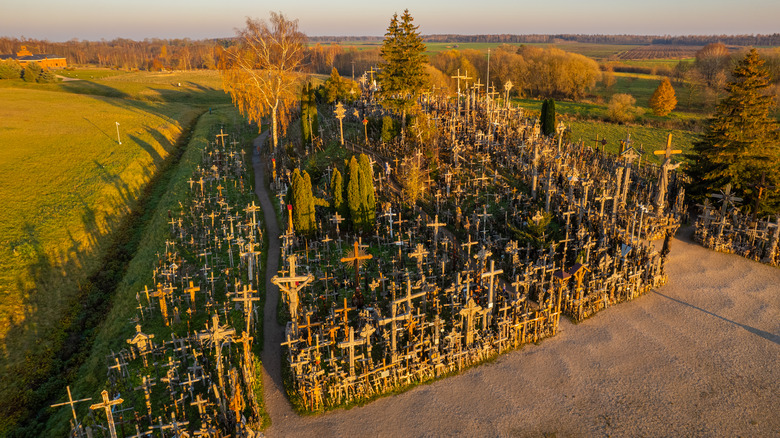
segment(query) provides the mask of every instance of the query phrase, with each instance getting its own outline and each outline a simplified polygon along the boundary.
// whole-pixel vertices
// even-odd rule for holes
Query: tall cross
[[[294,328],[297,332],[297,314],[299,302],[298,292],[314,280],[313,276],[309,274],[305,276],[296,276],[295,267],[295,255],[288,256],[289,270],[289,277],[283,277],[275,276],[270,280],[274,284],[288,296],[289,308]]]
[[[481,278],[489,278],[489,286],[488,305],[488,309],[493,309],[494,285],[494,279],[496,275],[503,273],[503,270],[495,270],[494,266],[496,261],[491,260],[491,267],[489,272],[486,272],[481,275]]]
[[[481,306],[476,304],[473,298],[470,298],[467,303],[466,307],[460,310],[459,314],[466,319],[466,344],[469,345],[473,342],[473,318],[478,312],[482,310]]]
[[[258,301],[261,299],[253,294],[257,292],[246,285],[244,285],[243,290],[239,293],[240,297],[231,299],[235,302],[240,302],[243,304],[246,322],[246,333],[250,333],[250,326],[251,316],[253,308],[253,301]]]
[[[366,260],[372,259],[374,257],[370,254],[363,254],[359,247],[359,243],[355,240],[353,251],[350,256],[341,258],[340,261],[344,263],[353,263],[354,265],[356,278],[355,279],[356,290],[360,289],[359,276],[359,268],[361,261]]]
[[[77,431],[80,431],[80,427],[74,406],[76,403],[93,400],[90,398],[77,400],[73,400],[69,385],[67,387],[68,401],[66,402],[55,404],[49,407],[57,407],[67,405],[69,405],[71,408],[74,421],[74,426]]]
[[[354,339],[354,328],[350,326],[348,336],[349,340],[339,343],[337,347],[344,349],[349,349],[349,374],[354,376],[355,372],[354,367],[355,358],[354,349],[355,347],[363,344],[366,340],[362,338]]]
[[[436,242],[438,233],[440,227],[446,226],[446,224],[444,223],[440,223],[438,219],[438,215],[435,215],[434,223],[430,223],[426,225],[429,227],[433,227],[434,229],[434,242]]]
[[[658,185],[658,194],[655,201],[656,207],[656,211],[662,211],[665,199],[668,182],[668,170],[676,169],[680,164],[671,165],[671,158],[673,154],[681,154],[682,150],[672,150],[671,148],[672,134],[670,133],[667,138],[667,144],[665,149],[654,151],[654,155],[664,155],[664,161],[661,167],[661,172]]]
[[[409,257],[417,259],[418,271],[422,272],[422,259],[430,253],[425,249],[424,245],[420,243],[421,244],[417,244],[415,252],[409,254]]]
[[[111,438],[117,438],[115,426],[112,411],[112,406],[121,404],[124,400],[120,398],[114,400],[110,400],[108,395],[108,391],[104,390],[101,393],[103,401],[102,403],[92,404],[90,407],[91,410],[104,409],[107,417],[108,421],[109,430]]]

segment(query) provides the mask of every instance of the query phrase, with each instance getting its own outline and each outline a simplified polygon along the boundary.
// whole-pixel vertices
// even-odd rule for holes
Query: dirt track
[[[499,357],[494,363],[482,365],[455,377],[419,387],[398,396],[386,397],[365,406],[311,417],[295,416],[280,389],[279,356],[282,329],[276,325],[275,309],[278,292],[268,281],[276,272],[278,253],[278,228],[267,214],[271,244],[267,275],[268,294],[265,311],[264,383],[272,425],[265,433],[271,436],[547,436],[780,436],[780,270],[735,256],[715,253],[690,242],[684,231],[675,239],[668,265],[669,284],[636,300],[610,308],[575,326],[563,319],[558,336]],[[258,195],[265,190],[257,186]]]

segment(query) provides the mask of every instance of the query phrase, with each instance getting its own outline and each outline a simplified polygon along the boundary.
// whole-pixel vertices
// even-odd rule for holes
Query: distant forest
[[[703,46],[707,44],[720,42],[727,45],[744,46],[780,46],[780,32],[769,35],[702,35],[670,36],[638,35],[604,35],[562,34],[546,35],[538,34],[520,35],[504,34],[482,35],[463,35],[451,34],[429,35],[423,36],[424,42],[459,43],[473,42],[490,43],[555,43],[565,41],[587,43],[610,44],[643,45],[655,44]],[[308,38],[314,42],[371,41],[382,41],[384,37],[376,36],[319,36]]]

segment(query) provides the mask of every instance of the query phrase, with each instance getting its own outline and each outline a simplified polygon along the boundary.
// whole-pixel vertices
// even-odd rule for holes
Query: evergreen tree
[[[310,97],[311,83],[309,83],[304,85],[301,91],[301,97],[300,101],[301,109],[301,119],[302,141],[305,143],[310,143],[311,141],[310,119],[311,115],[311,102]]]
[[[416,26],[412,24],[413,19],[407,8],[399,20],[398,15],[394,14],[386,33],[380,53],[383,60],[379,65],[381,69],[378,76],[381,87],[379,95],[385,105],[402,113],[402,136],[405,125],[407,112],[415,106],[416,98],[428,83],[428,75],[426,69],[427,58],[424,54],[425,46]]]
[[[543,103],[543,111],[541,125],[542,134],[546,136],[552,136],[555,134],[556,124],[555,103],[554,99],[546,99]]]
[[[353,156],[349,161],[348,170],[347,193],[347,203],[349,214],[354,226],[357,228],[361,228],[363,224],[361,215],[360,214],[361,205],[359,167],[357,159]]]
[[[362,214],[363,228],[367,230],[373,228],[375,221],[376,200],[373,179],[373,170],[368,156],[362,153],[359,157],[360,177],[361,212]]]
[[[337,69],[333,66],[330,78],[324,83],[326,100],[332,104],[338,101],[347,103],[351,103],[360,96],[358,84],[353,80],[341,77]]]
[[[344,192],[343,183],[343,178],[341,174],[338,169],[335,169],[331,177],[331,181],[330,186],[331,190],[331,194],[335,211],[339,213],[343,217],[347,217],[346,205],[344,201],[343,190]]]
[[[715,114],[708,122],[705,132],[694,145],[694,153],[690,156],[695,162],[691,172],[693,184],[692,193],[700,197],[731,183],[733,188],[742,192],[748,206],[755,202],[755,191],[751,186],[760,180],[762,174],[766,173],[769,185],[780,185],[780,154],[778,123],[770,114],[775,100],[766,92],[769,85],[769,75],[756,49],[752,49],[736,66],[732,74],[733,79],[727,85],[728,96],[718,104]],[[773,211],[780,203],[780,198],[776,191],[767,195],[762,204],[765,211]]]
[[[313,189],[310,176],[305,170],[303,173],[303,181],[304,185],[303,194],[304,196],[302,208],[303,207],[302,217],[304,226],[303,233],[309,235],[313,233],[316,229],[315,201],[313,194]]]
[[[294,169],[292,177],[292,197],[291,201],[292,209],[293,225],[296,232],[300,234],[305,235],[312,233],[316,227],[314,207],[314,202],[310,177],[307,172],[300,173],[299,169]]]
[[[546,124],[548,108],[548,99],[543,99],[542,104],[540,116],[540,126],[542,134],[545,135],[546,129]]]
[[[664,78],[654,92],[649,101],[649,105],[655,115],[660,116],[665,116],[672,112],[677,104],[676,94],[668,78]]]
[[[25,67],[23,72],[22,77],[25,82],[37,82],[39,77],[43,71],[40,65],[36,62],[29,62]]]

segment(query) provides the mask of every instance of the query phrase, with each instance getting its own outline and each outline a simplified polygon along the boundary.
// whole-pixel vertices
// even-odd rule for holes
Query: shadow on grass
[[[15,437],[41,436],[48,419],[54,413],[48,406],[61,400],[66,386],[75,380],[78,370],[89,356],[98,328],[110,309],[114,293],[137,249],[147,222],[159,203],[168,177],[179,161],[198,117],[193,117],[181,135],[176,149],[164,160],[158,161],[158,172],[152,176],[141,193],[134,194],[120,177],[107,171],[99,162],[94,161],[102,179],[115,187],[124,205],[133,206],[128,215],[108,217],[105,224],[99,224],[97,214],[83,200],[84,211],[80,220],[88,235],[80,242],[70,235],[71,246],[58,254],[49,254],[37,243],[35,224],[24,225],[31,249],[27,256],[34,260],[27,273],[35,286],[27,287],[20,278],[16,287],[22,291],[24,317],[11,320],[7,335],[3,341],[6,354],[0,358],[0,425],[0,436]],[[79,273],[91,266],[96,267],[88,272],[86,278],[79,280]],[[103,257],[99,260],[94,252],[96,248],[102,248]],[[75,290],[73,294],[64,297],[59,290]]]

